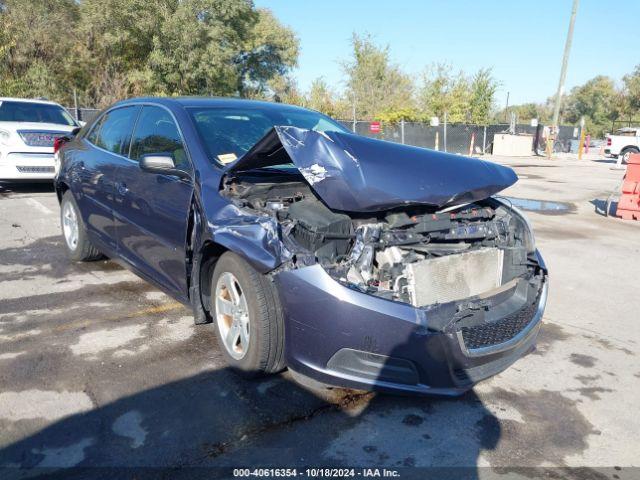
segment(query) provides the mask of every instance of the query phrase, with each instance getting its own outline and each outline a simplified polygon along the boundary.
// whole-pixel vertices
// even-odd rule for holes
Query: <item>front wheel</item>
[[[219,345],[229,365],[245,377],[254,377],[270,373],[276,373],[284,368],[284,325],[277,291],[271,280],[257,271],[242,258],[230,251],[220,257],[215,266],[211,283],[211,306]]]
[[[85,226],[74,198],[71,192],[67,190],[62,197],[61,206],[61,221],[62,231],[68,256],[75,261],[89,261],[99,259],[102,255],[91,243],[88,238]]]

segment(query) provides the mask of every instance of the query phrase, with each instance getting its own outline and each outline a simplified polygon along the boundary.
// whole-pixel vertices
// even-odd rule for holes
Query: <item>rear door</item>
[[[115,252],[117,243],[115,234],[113,210],[115,197],[115,188],[116,174],[118,167],[129,161],[122,155],[124,149],[128,148],[130,136],[137,116],[140,110],[141,106],[125,106],[116,108],[106,112],[82,141],[82,146],[76,154],[76,172],[79,178],[79,193],[77,200],[85,223],[88,227],[89,233],[100,244]]]
[[[193,189],[191,180],[169,175],[145,172],[139,168],[139,159],[146,154],[172,154],[177,169],[193,172],[178,125],[169,111],[161,106],[145,105],[138,118],[130,144],[128,161],[120,166],[117,173],[115,216],[119,254],[141,271],[180,295],[187,296],[185,247],[188,218]]]

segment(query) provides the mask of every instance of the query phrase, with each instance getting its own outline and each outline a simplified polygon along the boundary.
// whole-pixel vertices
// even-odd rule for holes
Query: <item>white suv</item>
[[[79,126],[67,110],[58,104],[49,101],[7,98],[0,97],[0,180],[50,180],[54,178],[54,152],[53,145],[56,138],[67,135]]]

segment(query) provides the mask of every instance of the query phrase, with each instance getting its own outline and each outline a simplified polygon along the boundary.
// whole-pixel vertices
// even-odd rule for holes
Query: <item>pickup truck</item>
[[[626,127],[615,131],[611,134],[607,135],[606,144],[604,154],[616,158],[621,156],[622,163],[626,163],[630,154],[640,153],[640,127]]]

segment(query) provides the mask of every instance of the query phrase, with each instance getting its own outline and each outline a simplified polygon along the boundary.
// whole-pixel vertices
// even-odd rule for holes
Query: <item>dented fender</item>
[[[207,206],[209,210],[207,216],[206,235],[210,240],[232,252],[239,254],[261,273],[267,273],[291,258],[291,254],[281,240],[280,233],[280,227],[275,218],[249,211],[228,203]]]

